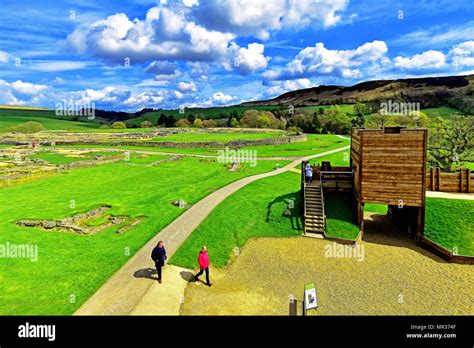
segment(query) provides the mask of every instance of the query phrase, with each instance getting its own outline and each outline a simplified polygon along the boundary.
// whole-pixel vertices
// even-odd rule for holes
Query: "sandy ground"
[[[354,258],[326,257],[325,245],[333,245],[329,241],[302,237],[253,239],[249,241],[236,261],[227,270],[213,270],[213,288],[189,284],[185,292],[185,300],[182,305],[180,315],[289,315],[289,299],[293,296],[297,299],[300,314],[304,283],[315,282],[318,293],[319,309],[308,314],[317,315],[474,315],[474,267],[470,265],[451,264],[418,247],[401,232],[394,230],[389,231],[379,224],[366,220],[366,233],[362,244],[364,248],[364,259]]]
[[[143,271],[143,276],[154,281],[148,291],[130,313],[130,315],[150,315],[151,312],[154,315],[178,315],[181,303],[183,303],[185,289],[189,281],[193,278],[193,274],[191,270],[186,269],[170,265],[166,265],[162,271],[163,282],[160,284],[157,280],[156,270],[150,268]]]

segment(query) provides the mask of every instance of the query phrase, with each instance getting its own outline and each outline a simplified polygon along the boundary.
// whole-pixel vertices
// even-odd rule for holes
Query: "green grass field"
[[[186,240],[170,260],[170,263],[191,269],[196,267],[197,256],[201,246],[205,244],[208,248],[213,267],[222,267],[226,266],[234,253],[238,253],[239,249],[243,247],[249,238],[258,237],[285,236],[296,236],[301,234],[302,225],[301,221],[300,206],[299,178],[298,174],[288,172],[276,176],[259,180],[248,185],[230,196],[218,205],[211,213]],[[290,205],[290,200],[294,201],[290,216],[284,215],[285,211]]]
[[[228,142],[232,140],[258,140],[263,139],[276,138],[284,135],[284,131],[254,132],[240,132],[237,130],[232,132],[228,131],[207,133],[196,132],[192,132],[180,133],[157,137],[152,140],[157,141],[187,142],[204,142],[208,141],[217,142]]]
[[[466,200],[431,198],[426,198],[425,235],[427,238],[451,251],[452,252],[456,250],[459,255],[474,256],[474,201]]]
[[[34,155],[28,157],[31,159],[36,159],[36,158],[44,160],[52,164],[60,165],[61,164],[67,164],[79,161],[89,159],[86,157],[82,157],[66,156],[62,154],[47,152],[38,152]]]
[[[326,228],[326,236],[352,240],[356,239],[360,231],[357,225],[356,213],[354,207],[353,198],[351,193],[332,193],[332,192],[325,195],[325,210],[327,219]]]
[[[454,114],[456,114],[463,115],[464,113],[457,109],[451,107],[445,106],[441,106],[443,107],[431,108],[421,109],[421,113],[422,112],[429,116],[433,116],[437,114],[443,118],[447,119],[451,119]]]
[[[136,160],[76,169],[58,175],[0,190],[0,226],[0,245],[17,245],[32,244],[38,246],[38,261],[22,258],[2,258],[2,271],[0,275],[0,315],[70,315],[85,301],[117,270],[154,235],[184,211],[173,205],[172,200],[183,199],[191,205],[215,190],[242,177],[272,170],[275,164],[271,161],[259,161],[256,167],[244,166],[241,171],[229,172],[222,164],[191,158],[185,158],[152,166],[145,166],[139,163],[144,157],[131,157]],[[61,232],[48,232],[37,229],[17,226],[15,222],[22,219],[62,219],[97,207],[103,205],[112,205],[108,214],[143,218],[142,222],[120,236],[116,232],[118,225],[95,235],[85,236]],[[166,156],[157,156],[154,160]]]
[[[244,150],[255,150],[258,157],[295,157],[306,156],[331,150],[349,145],[350,141],[338,137],[334,135],[307,135],[308,141],[290,144],[255,146],[241,148]],[[193,148],[162,148],[139,146],[120,146],[121,149],[136,150],[164,152],[180,154],[181,153],[200,155],[205,155],[218,156],[221,149]],[[72,146],[56,146],[60,148],[114,148],[109,145],[74,145]]]
[[[57,119],[51,117],[23,116],[7,116],[1,115],[0,111],[0,132],[8,131],[8,129],[14,126],[24,123],[28,121],[33,121],[41,123],[45,129],[50,130],[79,130],[88,131],[96,129],[100,127],[100,124],[96,123],[91,123],[70,121]]]

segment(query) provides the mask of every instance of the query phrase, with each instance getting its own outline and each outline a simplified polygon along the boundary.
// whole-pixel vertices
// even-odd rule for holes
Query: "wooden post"
[[[470,193],[470,184],[471,178],[470,180],[471,172],[469,168],[465,169],[467,170],[467,185],[466,192],[469,193]]]
[[[435,181],[434,171],[434,167],[432,167],[431,170],[431,191],[434,191],[435,189],[435,184],[434,179]]]
[[[441,189],[441,176],[440,169],[441,168],[437,167],[437,191],[440,191]]]
[[[463,182],[462,178],[463,168],[460,168],[459,175],[459,191],[457,191],[461,193],[463,192],[462,187],[463,189]]]

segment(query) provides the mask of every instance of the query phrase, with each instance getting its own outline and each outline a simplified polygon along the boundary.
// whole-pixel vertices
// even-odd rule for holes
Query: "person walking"
[[[151,256],[151,257],[155,263],[156,270],[157,270],[158,277],[158,281],[161,285],[162,281],[162,268],[164,265],[167,258],[166,252],[163,241],[159,241],[157,245],[153,250]]]
[[[200,276],[205,272],[206,274],[206,285],[211,286],[213,285],[210,283],[209,274],[209,264],[210,266],[209,256],[207,252],[207,248],[206,246],[202,246],[201,250],[198,257],[198,262],[200,267],[200,271],[194,277],[195,281],[198,281]]]
[[[306,183],[312,184],[313,169],[312,168],[309,163],[308,161],[305,167],[305,173]]]

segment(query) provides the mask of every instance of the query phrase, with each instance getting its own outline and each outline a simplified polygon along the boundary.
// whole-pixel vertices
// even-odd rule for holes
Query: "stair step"
[[[324,233],[324,230],[322,229],[318,229],[306,228],[306,232],[313,233]]]

